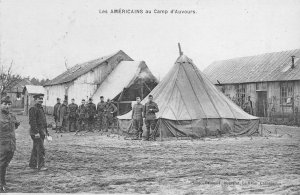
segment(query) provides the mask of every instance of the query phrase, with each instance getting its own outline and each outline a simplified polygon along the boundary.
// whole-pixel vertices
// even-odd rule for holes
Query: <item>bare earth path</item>
[[[121,137],[114,135],[110,137],[93,132],[83,136],[73,136],[74,133],[56,134],[52,131],[53,141],[45,143],[46,149],[46,163],[49,170],[45,172],[35,172],[27,169],[32,143],[28,133],[29,126],[27,117],[17,116],[23,123],[17,131],[17,150],[8,170],[7,181],[12,192],[47,192],[72,193],[81,192],[104,193],[147,193],[170,194],[221,194],[244,193],[257,193],[296,194],[300,193],[300,128],[280,126],[278,132],[283,137],[261,137],[230,138],[198,140],[185,140],[157,142],[149,142],[125,140]],[[267,129],[274,132],[275,126],[265,125]]]

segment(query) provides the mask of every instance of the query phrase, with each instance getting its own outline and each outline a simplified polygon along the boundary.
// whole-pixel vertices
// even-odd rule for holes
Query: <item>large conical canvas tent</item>
[[[200,137],[223,134],[232,135],[252,135],[258,131],[259,122],[258,118],[245,112],[216,88],[204,74],[196,67],[191,59],[182,54],[177,60],[173,67],[159,84],[149,93],[153,95],[154,101],[158,104],[159,110],[157,117],[158,119],[155,131],[155,135],[159,135],[162,137]],[[131,111],[127,114],[119,117],[119,126],[123,131],[132,132],[131,117]],[[146,97],[142,102],[144,105],[147,101]]]

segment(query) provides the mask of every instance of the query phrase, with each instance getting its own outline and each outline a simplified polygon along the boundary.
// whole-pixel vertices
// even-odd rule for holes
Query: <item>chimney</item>
[[[295,68],[295,61],[294,63],[295,56],[291,56],[292,60],[292,66],[291,67],[292,69]]]

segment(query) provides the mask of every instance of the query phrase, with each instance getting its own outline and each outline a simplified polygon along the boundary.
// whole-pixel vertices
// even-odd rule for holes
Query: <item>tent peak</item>
[[[193,63],[192,59],[191,59],[187,56],[183,54],[177,59],[177,61],[175,62],[180,63],[188,63],[192,64]]]

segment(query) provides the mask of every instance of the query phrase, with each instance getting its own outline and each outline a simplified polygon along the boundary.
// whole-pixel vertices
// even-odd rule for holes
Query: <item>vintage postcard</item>
[[[0,0],[0,193],[73,193],[125,194],[300,194],[300,58],[300,1],[296,0],[118,0]]]

